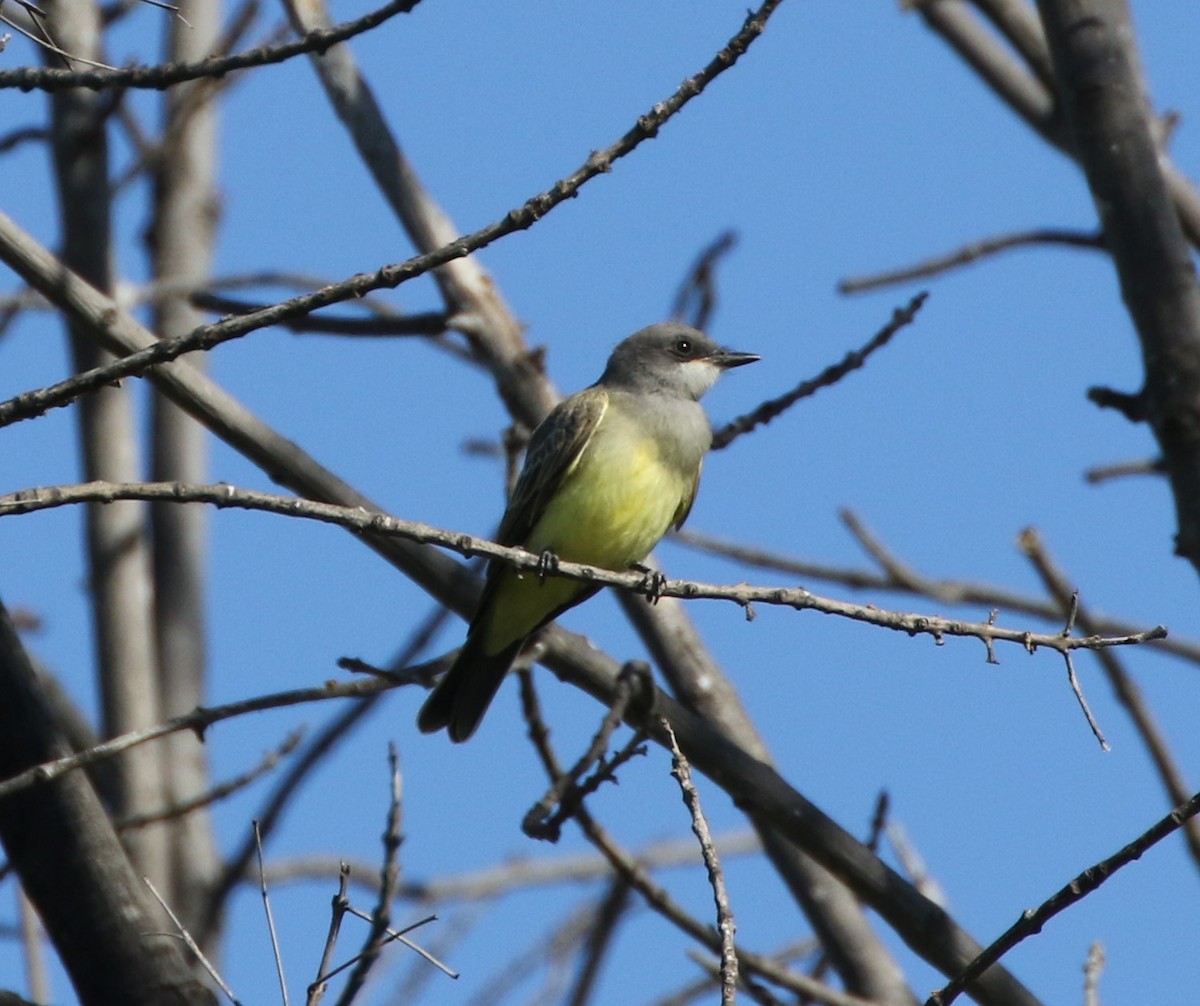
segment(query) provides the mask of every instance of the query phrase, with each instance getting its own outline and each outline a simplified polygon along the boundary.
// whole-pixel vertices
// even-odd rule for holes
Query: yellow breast
[[[700,460],[689,473],[676,461],[665,460],[655,442],[618,418],[610,411],[523,544],[531,552],[551,551],[560,559],[616,570],[624,570],[645,558],[669,528],[684,501],[693,494]],[[530,633],[550,615],[568,606],[588,589],[580,582],[551,577],[541,582],[536,573],[507,570],[500,574],[504,581],[497,590],[483,630],[486,650],[497,653],[510,643]]]
[[[563,559],[621,570],[645,558],[668,529],[685,496],[692,491],[695,475],[685,475],[677,466],[665,463],[654,442],[620,430],[604,431],[603,425],[567,477],[530,535],[527,547],[536,553],[548,548]]]

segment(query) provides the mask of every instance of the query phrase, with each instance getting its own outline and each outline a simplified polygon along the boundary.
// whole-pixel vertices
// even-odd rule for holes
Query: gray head
[[[679,323],[668,322],[655,324],[642,329],[622,341],[613,350],[599,384],[609,388],[665,394],[675,397],[697,400],[712,386],[723,371],[759,360],[757,355],[727,350],[719,346],[700,331]]]

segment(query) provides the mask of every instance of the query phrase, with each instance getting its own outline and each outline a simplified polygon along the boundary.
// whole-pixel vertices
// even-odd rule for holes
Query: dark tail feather
[[[519,640],[496,655],[482,654],[480,645],[469,636],[456,660],[425,701],[419,713],[417,723],[423,733],[432,733],[447,727],[450,740],[457,743],[465,741],[474,733],[491,703],[524,641]]]

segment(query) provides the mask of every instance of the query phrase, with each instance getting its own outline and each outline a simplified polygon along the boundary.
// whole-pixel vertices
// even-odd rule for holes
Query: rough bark
[[[86,517],[89,576],[105,734],[112,735],[152,725],[160,719],[148,551],[142,506],[123,502],[110,507],[89,507]],[[64,263],[101,290],[112,289],[110,205],[106,127],[108,95],[74,88],[51,96],[51,136],[62,225]],[[133,411],[128,387],[107,387],[81,401],[77,411],[84,478],[124,481],[140,478]],[[117,766],[121,814],[159,810],[164,802],[159,752],[148,749],[123,756]],[[52,36],[63,50],[92,59],[102,57],[99,9],[91,2],[55,2],[46,6]],[[141,871],[157,881],[166,880],[166,835],[161,828],[148,828],[129,836],[130,850]],[[75,370],[88,370],[110,358],[80,326],[67,322]]]
[[[210,992],[194,979],[178,940],[131,865],[105,811],[84,772],[72,772],[58,780],[0,800],[0,838],[28,896],[35,906],[84,1006],[167,1006],[186,1003],[207,1006],[215,1001]],[[0,751],[0,777],[7,778],[33,766],[70,753],[6,610],[0,603]]]

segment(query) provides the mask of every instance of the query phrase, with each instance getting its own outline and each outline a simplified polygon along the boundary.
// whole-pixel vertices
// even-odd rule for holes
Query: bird
[[[668,321],[644,327],[616,345],[598,382],[562,400],[531,434],[523,467],[496,534],[500,545],[519,546],[548,560],[559,559],[619,571],[639,567],[669,528],[682,526],[695,501],[703,460],[712,443],[711,424],[699,401],[724,371],[760,360],[758,355],[724,349],[699,330]],[[599,586],[514,568],[499,560],[491,560],[480,601],[461,650],[418,712],[418,729],[428,734],[445,728],[453,743],[472,737],[521,648],[535,631],[600,590]]]

